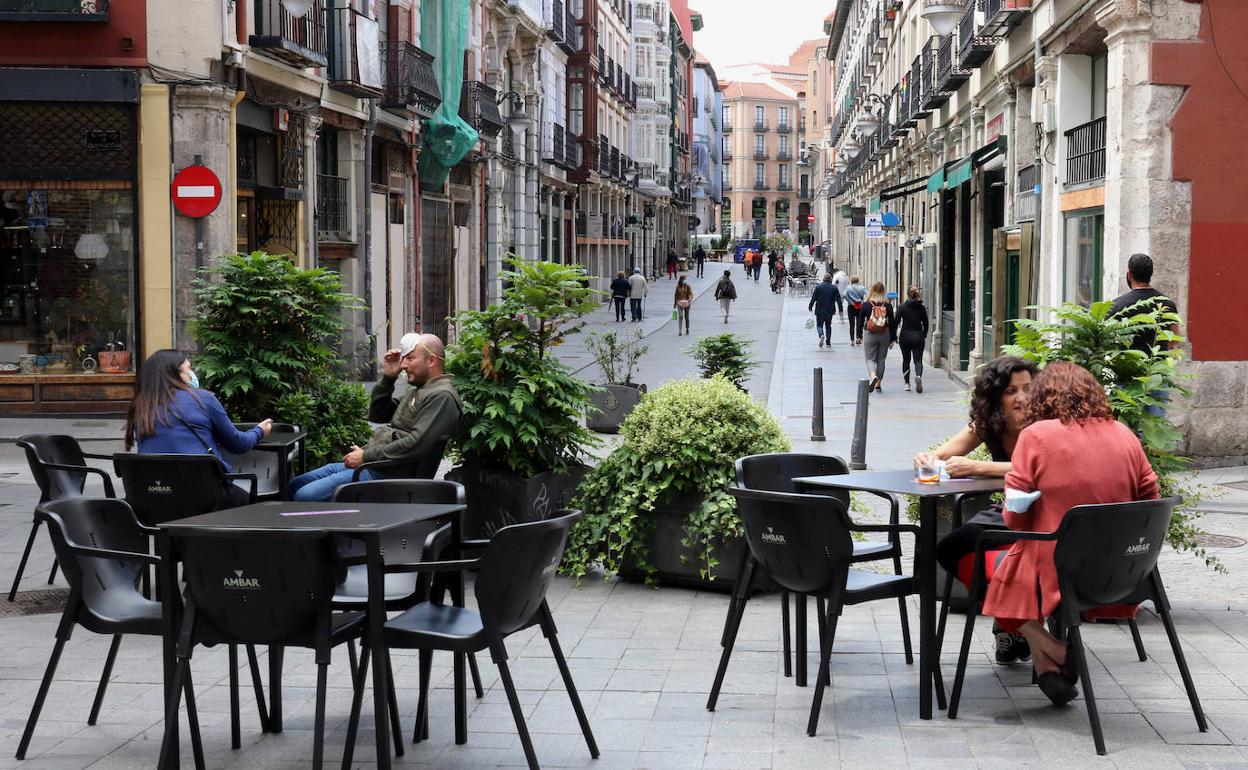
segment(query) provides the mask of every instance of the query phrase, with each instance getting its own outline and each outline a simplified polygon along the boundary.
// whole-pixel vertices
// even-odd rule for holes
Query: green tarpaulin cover
[[[468,32],[469,0],[436,0],[423,4],[421,24],[421,48],[435,57],[434,66],[442,96],[442,102],[423,131],[423,149],[419,157],[418,168],[422,190],[441,190],[452,167],[465,157],[479,139],[478,132],[458,115],[463,81],[463,58]]]

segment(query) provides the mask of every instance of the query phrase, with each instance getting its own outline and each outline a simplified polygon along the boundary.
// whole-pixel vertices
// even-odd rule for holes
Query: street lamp
[[[532,119],[525,113],[525,103],[523,95],[515,91],[510,91],[497,98],[496,103],[500,106],[506,101],[510,100],[510,108],[507,122],[513,129],[524,128],[532,124]],[[287,3],[292,0],[282,0]]]
[[[869,135],[878,130],[882,120],[883,101],[881,97],[876,94],[868,94],[863,100],[863,113],[858,117],[857,126],[864,134]]]
[[[281,4],[290,14],[296,18],[301,18],[305,17],[315,0],[281,0]]]
[[[924,6],[921,14],[929,23],[937,35],[944,37],[952,32],[964,12],[963,0],[924,0]]]

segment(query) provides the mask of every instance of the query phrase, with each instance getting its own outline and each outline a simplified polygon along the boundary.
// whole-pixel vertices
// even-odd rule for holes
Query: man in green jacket
[[[289,491],[292,499],[304,501],[329,501],[339,486],[351,482],[355,470],[365,463],[377,461],[407,461],[386,469],[386,475],[411,476],[422,459],[455,431],[462,414],[462,405],[451,376],[444,372],[445,354],[443,343],[436,335],[408,333],[401,338],[399,347],[387,351],[382,360],[382,380],[373,387],[368,418],[373,423],[387,423],[375,429],[365,447],[353,446],[340,463],[331,463],[298,476],[291,482]],[[400,372],[405,373],[409,387],[401,400],[393,397],[395,384]],[[363,469],[359,480],[371,480],[384,477],[374,469]]]

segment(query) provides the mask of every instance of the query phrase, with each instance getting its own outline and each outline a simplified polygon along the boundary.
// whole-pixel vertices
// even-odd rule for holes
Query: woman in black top
[[[914,364],[915,382],[915,390],[919,393],[923,392],[922,378],[923,368],[922,358],[929,327],[928,313],[922,302],[920,290],[912,285],[907,291],[908,299],[898,308],[898,342],[901,348],[903,363],[903,376],[906,392],[911,390],[910,372],[912,359]]]
[[[615,313],[615,319],[618,323],[624,321],[625,310],[624,312],[625,301],[630,295],[630,285],[623,271],[619,271],[613,280],[610,285]]]

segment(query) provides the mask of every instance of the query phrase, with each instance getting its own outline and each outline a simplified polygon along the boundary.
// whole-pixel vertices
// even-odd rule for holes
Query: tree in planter
[[[591,354],[601,370],[606,384],[633,385],[632,378],[640,359],[649,350],[649,346],[642,343],[642,336],[640,332],[633,334],[623,334],[612,332],[591,332],[587,339],[587,345]]]
[[[196,371],[236,420],[253,421],[268,417],[297,424],[308,432],[306,445],[310,463],[318,464],[339,459],[352,443],[362,443],[369,435],[367,395],[361,386],[345,382],[338,371],[342,362],[333,346],[345,330],[344,313],[365,307],[360,299],[343,291],[338,274],[322,269],[300,269],[284,256],[255,252],[223,256],[203,270],[194,283],[197,314],[190,327],[201,349],[195,356]]]
[[[753,369],[757,368],[758,364],[750,358],[749,351],[751,341],[747,338],[731,333],[701,337],[697,343],[685,351],[692,355],[697,363],[702,378],[710,378],[719,374],[739,388],[744,389],[744,383]]]
[[[766,236],[763,247],[767,251],[774,251],[783,257],[787,258],[793,245],[792,239],[786,233],[772,233]]]
[[[722,376],[705,380],[687,379],[670,382],[651,392],[626,419],[621,430],[624,442],[586,476],[573,503],[584,515],[571,534],[562,569],[579,579],[596,566],[613,575],[629,563],[653,575],[645,538],[652,525],[646,516],[680,497],[700,496],[700,505],[687,516],[683,544],[704,578],[713,579],[719,561],[715,544],[742,537],[743,530],[736,506],[726,489],[733,479],[735,459],[751,454],[788,451],[791,445],[779,423],[764,408]]]
[[[504,285],[502,302],[482,310],[464,311],[452,318],[458,341],[448,350],[447,371],[453,375],[464,406],[463,429],[450,448],[455,461],[530,476],[548,471],[563,472],[580,464],[587,449],[598,445],[598,438],[581,424],[593,387],[575,377],[569,369],[549,354],[549,349],[562,341],[565,335],[578,328],[577,319],[597,306],[595,292],[585,287],[580,269],[547,262],[528,262],[512,256],[508,261],[511,269],[501,274]]]
[[[1181,349],[1167,349],[1166,344],[1183,340],[1169,329],[1182,321],[1177,315],[1145,301],[1116,316],[1111,316],[1112,302],[1103,301],[1086,308],[1070,302],[1056,308],[1039,308],[1038,317],[1046,320],[1018,319],[1015,343],[1003,347],[1003,354],[1024,357],[1042,367],[1053,361],[1073,361],[1087,368],[1106,390],[1115,417],[1139,435],[1146,455],[1158,476],[1161,496],[1176,495],[1182,499],[1170,523],[1168,541],[1177,551],[1193,553],[1216,571],[1225,572],[1225,566],[1196,542],[1202,531],[1197,525],[1199,503],[1210,494],[1208,489],[1181,475],[1190,462],[1175,451],[1183,435],[1164,415],[1149,411],[1149,407],[1166,407],[1164,392],[1172,398],[1191,395],[1182,383],[1190,377],[1179,372]],[[1152,331],[1158,343],[1147,353],[1130,348],[1136,333]]]

